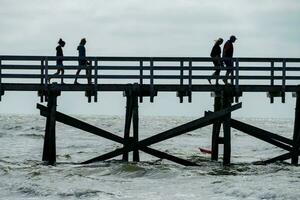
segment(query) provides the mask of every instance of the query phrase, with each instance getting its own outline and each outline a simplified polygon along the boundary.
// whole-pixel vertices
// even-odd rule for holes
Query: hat
[[[236,40],[237,39],[236,36],[232,35],[231,37],[230,35],[230,40]]]
[[[58,44],[65,44],[65,41],[64,41],[60,38],[58,42]]]
[[[222,43],[223,41],[223,39],[221,38],[219,38],[215,40],[215,42],[219,42]]]
[[[82,38],[80,42],[80,45],[84,45],[86,42],[86,38]]]

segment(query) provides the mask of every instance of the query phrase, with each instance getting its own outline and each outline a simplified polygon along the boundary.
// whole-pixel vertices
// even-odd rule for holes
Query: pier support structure
[[[129,149],[129,146],[134,146],[138,143],[139,127],[138,105],[139,91],[139,87],[137,83],[133,85],[123,93],[126,98],[126,114],[125,119],[124,140],[124,149]],[[136,162],[140,161],[139,152],[137,147],[135,147],[133,153],[133,161],[137,161]],[[124,151],[123,157],[123,161],[128,161],[128,151]],[[133,129],[133,135],[134,136],[130,137],[130,129],[132,123]]]
[[[229,165],[231,161],[231,128],[230,124],[231,118],[231,113],[229,113],[224,117],[223,121],[221,120],[216,121],[213,125],[212,133],[212,137],[211,150],[212,150],[211,159],[217,161],[219,156],[219,145],[223,143],[223,164],[225,165]],[[233,90],[229,87],[225,87],[224,90],[220,91],[214,93],[214,112],[216,112],[222,109],[228,108],[232,106],[231,105],[233,101],[233,95],[234,97]],[[221,126],[223,123],[223,137],[220,137],[220,134]]]
[[[48,107],[38,104],[36,108],[40,109],[41,116],[47,117],[45,141],[44,147],[43,160],[51,164],[55,164],[55,122],[58,121],[65,124],[116,142],[121,143],[123,147],[83,162],[81,163],[86,164],[94,162],[107,160],[121,155],[123,161],[129,161],[128,156],[129,152],[133,151],[133,161],[140,161],[139,150],[156,157],[169,160],[176,163],[187,166],[194,166],[198,164],[192,162],[169,154],[152,148],[149,146],[203,127],[222,121],[226,124],[225,129],[227,141],[226,145],[226,162],[230,164],[230,124],[230,113],[235,110],[241,108],[241,103],[231,106],[231,103],[226,105],[221,109],[215,112],[210,112],[202,117],[184,124],[151,136],[143,140],[139,140],[138,135],[138,120],[139,122],[138,113],[138,98],[142,96],[148,96],[151,94],[149,90],[142,88],[137,84],[129,84],[124,93],[127,99],[126,104],[126,112],[125,121],[124,138],[74,118],[56,111],[56,99],[58,95],[52,91],[48,96]],[[133,129],[133,136],[130,136],[130,127],[132,123]]]
[[[44,141],[43,153],[42,160],[46,162],[51,165],[54,165],[56,161],[56,113],[57,101],[57,97],[61,95],[59,91],[50,89],[47,96],[48,102],[47,107],[48,109],[47,114],[46,125]]]

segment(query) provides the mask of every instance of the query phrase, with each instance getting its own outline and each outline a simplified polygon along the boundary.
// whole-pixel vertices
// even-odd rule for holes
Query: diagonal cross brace
[[[79,129],[102,137],[119,143],[124,144],[124,140],[122,137],[118,136],[94,126],[77,119],[74,118],[64,114],[57,111],[56,112],[56,121],[60,122],[65,124]],[[37,104],[37,108],[40,109],[41,112],[40,113],[42,116],[47,117],[48,113],[48,109],[47,107],[40,104]]]
[[[273,163],[278,161],[282,161],[292,158],[292,153],[290,152],[288,153],[286,153],[276,157],[260,162],[258,163],[270,164],[268,163]],[[298,149],[298,153],[297,151],[298,156],[300,156],[300,149]]]
[[[69,116],[62,113],[56,111],[56,120],[67,125],[72,126],[81,130],[89,132],[98,136],[105,137],[103,138],[109,139],[122,144],[124,143],[124,139],[123,138],[108,132],[97,127],[91,125],[87,123]],[[186,166],[195,166],[196,164],[192,162],[184,160],[157,150],[147,147],[143,147],[145,148],[141,148],[141,150],[147,153],[155,156],[161,158],[167,159]],[[41,115],[46,117],[47,115],[48,109],[47,107],[40,104],[37,104],[37,108],[41,110]],[[121,154],[125,151],[124,150],[120,152],[122,153]],[[106,160],[105,158],[102,159]],[[119,152],[121,151],[116,151]]]
[[[137,148],[143,149],[143,148],[154,144],[163,141],[183,134],[189,132],[206,126],[221,120],[225,116],[229,113],[242,107],[242,103],[239,103],[232,106],[219,111],[213,113],[207,116],[205,116],[185,124],[171,129],[150,137],[146,139],[142,140],[136,145],[130,147],[126,149],[122,148],[117,149],[113,151],[83,162],[84,164],[100,161],[106,160],[120,155],[125,151],[132,151]]]
[[[274,145],[285,150],[290,151],[292,150],[292,147],[290,145],[292,144],[292,140],[289,139],[264,130],[248,124],[241,122],[237,120],[231,119],[231,127],[250,135],[266,142]]]

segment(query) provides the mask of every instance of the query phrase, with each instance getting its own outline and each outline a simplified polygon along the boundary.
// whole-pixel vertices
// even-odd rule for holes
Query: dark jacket
[[[79,65],[85,65],[86,63],[86,58],[85,60],[86,55],[86,51],[84,46],[83,45],[79,45],[77,48],[79,57]]]
[[[221,56],[221,47],[217,44],[216,43],[213,47],[210,55],[212,58],[219,57]]]
[[[222,57],[232,58],[233,56],[233,52],[234,48],[233,50],[233,45],[231,41],[229,39],[224,45],[223,49],[223,53]]]
[[[56,56],[58,57],[62,57],[63,55],[63,51],[61,46],[59,44],[56,48]],[[58,65],[62,65],[63,64],[63,60],[64,59],[60,58],[59,59],[58,58],[56,62],[57,64]]]

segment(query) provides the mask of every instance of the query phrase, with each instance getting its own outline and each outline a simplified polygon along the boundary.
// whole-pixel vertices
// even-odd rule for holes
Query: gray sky
[[[61,36],[67,43],[64,51],[64,55],[77,55],[76,47],[82,37],[87,37],[87,54],[91,56],[193,56],[208,57],[215,38],[222,37],[226,40],[233,33],[239,38],[235,44],[235,57],[300,57],[300,31],[299,27],[300,11],[300,0],[228,0],[224,1],[198,0],[98,0],[81,1],[77,0],[28,0],[24,1],[16,0],[0,0],[0,45],[0,55],[55,55],[55,48],[58,40]],[[175,94],[162,94],[153,104],[147,103],[140,105],[141,114],[148,115],[203,115],[204,110],[212,108],[213,102],[209,93],[201,94],[195,94],[192,104],[179,104]],[[86,114],[124,114],[125,101],[121,94],[100,94],[100,101],[96,104],[88,104],[83,94],[68,94],[59,97],[59,110],[69,113]],[[295,99],[288,93],[287,104],[281,104],[279,98],[276,103],[271,105],[265,94],[245,94],[241,100],[244,102],[243,110],[237,112],[236,116],[277,117],[293,117]],[[1,113],[38,113],[34,105],[38,100],[35,93],[7,93],[0,104]]]

